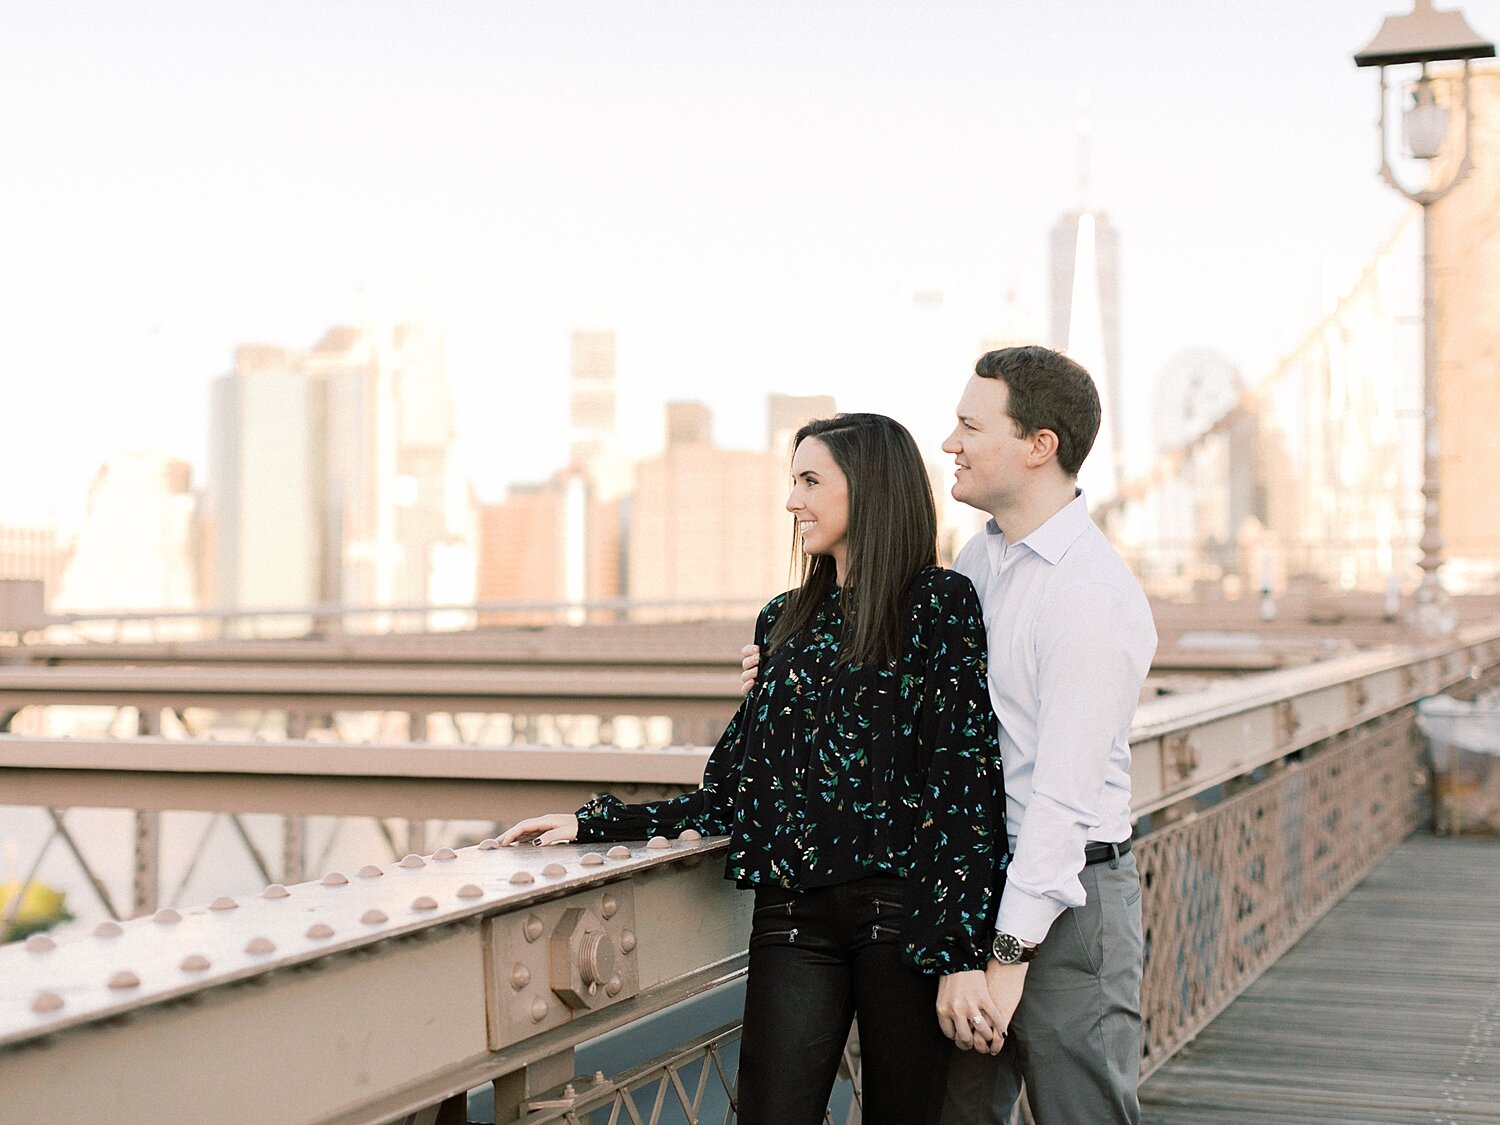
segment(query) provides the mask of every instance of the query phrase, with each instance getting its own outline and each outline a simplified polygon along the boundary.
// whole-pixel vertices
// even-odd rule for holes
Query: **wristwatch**
[[[996,932],[992,945],[992,956],[1002,964],[1014,964],[1030,962],[1036,957],[1038,946],[1034,943],[1027,943],[1012,935],[1002,932]]]

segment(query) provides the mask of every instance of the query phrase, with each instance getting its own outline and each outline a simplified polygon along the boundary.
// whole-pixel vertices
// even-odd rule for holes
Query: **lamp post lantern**
[[[1437,11],[1430,0],[1414,0],[1414,9],[1406,15],[1387,17],[1373,41],[1353,57],[1357,67],[1379,67],[1379,111],[1380,175],[1395,190],[1422,207],[1423,347],[1422,382],[1423,406],[1423,533],[1420,541],[1422,578],[1416,594],[1413,621],[1420,632],[1431,635],[1452,632],[1453,621],[1438,571],[1444,561],[1440,521],[1440,442],[1438,425],[1437,348],[1431,207],[1462,181],[1472,168],[1470,138],[1472,118],[1469,83],[1470,59],[1495,57],[1495,45],[1478,37],[1458,11]],[[1428,161],[1440,155],[1447,141],[1449,110],[1436,99],[1428,63],[1462,61],[1461,100],[1464,123],[1461,154],[1443,182],[1428,182],[1418,190],[1401,184],[1391,165],[1387,107],[1388,67],[1418,64],[1422,70],[1412,89],[1412,102],[1403,115],[1403,136],[1411,157]]]

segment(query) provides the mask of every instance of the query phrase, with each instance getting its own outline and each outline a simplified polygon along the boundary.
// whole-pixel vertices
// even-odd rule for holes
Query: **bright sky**
[[[841,408],[948,412],[982,336],[1006,320],[1006,294],[1045,332],[1047,232],[1061,211],[1079,204],[1079,104],[1091,107],[1091,202],[1107,211],[1122,235],[1126,414],[1140,420],[1164,364],[1190,346],[1222,350],[1253,380],[1300,340],[1322,308],[1325,273],[1374,254],[1405,206],[1376,179],[1375,77],[1349,59],[1406,0],[1260,0],[1256,4],[1102,0],[754,0],[447,0],[443,4],[313,0],[6,0],[0,9],[0,521],[42,519],[76,501],[94,468],[114,449],[162,449],[206,466],[208,387],[242,341],[308,347],[324,329],[373,307],[432,317],[446,334],[466,460],[482,496],[549,473],[563,460],[569,329],[602,325],[618,331],[623,424],[638,449],[659,440],[661,402],[677,396],[709,401],[721,442],[758,445],[768,391],[835,394]],[[944,291],[941,342],[913,342],[910,293],[931,286]],[[1500,36],[1500,0],[1467,0],[1462,9],[1481,35]]]

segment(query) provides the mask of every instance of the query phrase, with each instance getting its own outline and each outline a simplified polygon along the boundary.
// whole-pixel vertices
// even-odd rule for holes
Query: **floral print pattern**
[[[984,968],[1008,855],[997,725],[986,687],[986,641],[980,603],[967,577],[932,566],[920,572],[909,587],[901,656],[887,667],[864,666],[838,662],[843,623],[838,589],[830,594],[809,627],[770,653],[765,650],[771,628],[794,592],[778,596],[760,612],[754,635],[762,653],[759,677],[715,747],[698,792],[632,806],[606,794],[578,811],[580,841],[634,838],[692,830],[731,837],[725,874],[743,886],[778,886],[800,892],[886,872],[914,882],[902,935],[903,959],[925,972],[941,973]]]

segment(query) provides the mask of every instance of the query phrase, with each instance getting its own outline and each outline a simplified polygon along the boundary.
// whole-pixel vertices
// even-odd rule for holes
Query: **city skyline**
[[[13,178],[15,204],[0,221],[0,298],[13,317],[3,368],[7,408],[28,421],[0,452],[0,522],[36,523],[81,498],[98,466],[119,450],[151,449],[191,462],[196,482],[207,477],[208,388],[243,342],[310,348],[326,324],[421,319],[443,334],[453,375],[462,456],[481,498],[496,499],[509,481],[544,480],[567,458],[567,343],[574,328],[609,328],[618,337],[619,424],[638,455],[660,446],[662,402],[698,398],[712,406],[721,445],[755,447],[754,405],[768,393],[832,394],[845,409],[900,409],[906,361],[899,327],[914,291],[942,294],[942,367],[1017,316],[1045,339],[1048,229],[1076,205],[1078,97],[1091,94],[1090,205],[1108,211],[1122,239],[1126,443],[1138,452],[1152,382],[1177,353],[1204,345],[1222,352],[1254,382],[1325,308],[1327,283],[1380,249],[1404,207],[1375,177],[1374,87],[1348,57],[1401,2],[1352,2],[1315,8],[1273,4],[1245,13],[1169,3],[1129,14],[1099,2],[1067,9],[956,3],[934,10],[767,4],[751,12],[673,3],[591,7],[567,21],[545,4],[458,4],[437,13],[392,5],[8,6],[0,25],[0,140],[27,176]],[[1500,28],[1500,0],[1463,7],[1481,33]]]

